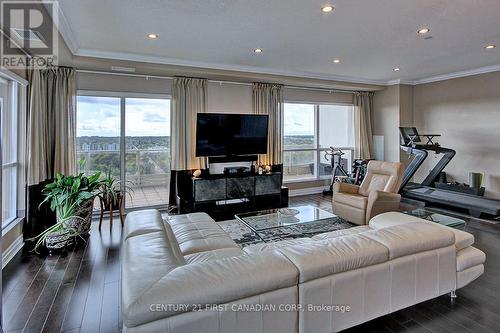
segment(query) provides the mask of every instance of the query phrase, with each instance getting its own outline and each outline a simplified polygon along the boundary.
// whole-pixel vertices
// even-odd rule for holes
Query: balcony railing
[[[131,149],[126,151],[125,158],[124,173],[121,172],[121,156],[119,150],[77,150],[77,158],[80,162],[82,158],[85,162],[79,171],[89,174],[99,171],[103,173],[111,171],[112,175],[119,178],[124,174],[126,183],[132,190],[130,194],[126,198],[126,208],[132,208],[148,206],[165,205],[168,203],[168,194],[170,179],[170,149]]]

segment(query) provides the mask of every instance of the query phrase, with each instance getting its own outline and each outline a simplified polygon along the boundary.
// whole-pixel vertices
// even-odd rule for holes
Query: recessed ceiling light
[[[431,31],[430,30],[430,29],[426,27],[424,27],[420,28],[417,32],[419,34],[425,34]]]
[[[330,5],[326,5],[321,8],[322,12],[327,13],[332,12],[334,10],[334,6]]]
[[[157,39],[158,37],[158,35],[154,33],[151,33],[147,34],[147,37],[150,39]]]
[[[394,71],[396,71],[396,72],[401,70],[399,69],[401,68],[396,67],[395,69],[394,67]]]
[[[340,59],[335,59],[334,58],[333,63],[337,64],[341,62]]]
[[[261,53],[264,51],[260,48],[256,48],[255,50],[254,48],[254,53]]]
[[[496,45],[492,44],[488,44],[490,45],[486,45],[485,48],[486,49],[492,49],[496,48]]]

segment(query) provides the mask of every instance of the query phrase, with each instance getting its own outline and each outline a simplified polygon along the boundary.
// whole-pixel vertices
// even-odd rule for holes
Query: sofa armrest
[[[378,229],[415,222],[428,223],[434,224],[439,227],[450,231],[454,233],[456,242],[455,244],[457,251],[464,249],[474,244],[474,236],[467,232],[454,228],[449,227],[441,224],[414,216],[397,212],[389,212],[377,216],[372,218],[369,223],[370,227],[374,229]]]
[[[334,184],[333,189],[333,194],[338,193],[358,194],[360,186],[347,183],[338,182]]]
[[[381,191],[371,191],[369,194],[368,199],[366,215],[366,223],[367,225],[371,218],[375,216],[386,212],[395,211],[399,210],[399,205],[401,197],[399,194]]]
[[[208,262],[201,262],[179,266],[167,273],[140,295],[134,298],[124,297],[123,301],[123,319],[126,327],[134,327],[149,322],[169,317],[180,313],[198,310],[205,305],[225,304],[237,300],[296,285],[298,280],[298,272],[296,267],[282,254],[277,251],[268,251],[260,253],[220,259]],[[136,278],[140,279],[140,273],[135,271]],[[160,311],[154,311],[158,306],[162,307]],[[135,283],[129,279],[127,283]],[[125,267],[128,271],[132,268]]]

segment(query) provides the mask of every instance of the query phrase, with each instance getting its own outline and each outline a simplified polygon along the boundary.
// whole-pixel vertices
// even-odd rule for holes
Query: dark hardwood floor
[[[121,332],[120,297],[120,261],[121,227],[115,222],[111,233],[106,220],[100,233],[96,222],[93,223],[89,240],[65,254],[52,256],[38,255],[28,252],[18,253],[3,271],[3,298],[4,332],[90,332]],[[487,258],[485,274],[468,286],[458,291],[458,297],[453,302],[448,295],[408,308],[348,330],[348,332],[492,332],[500,332],[500,226],[471,219],[465,229],[475,235],[476,241],[475,246],[486,252]],[[330,198],[319,195],[290,197],[290,206],[304,205],[308,204],[331,210]]]

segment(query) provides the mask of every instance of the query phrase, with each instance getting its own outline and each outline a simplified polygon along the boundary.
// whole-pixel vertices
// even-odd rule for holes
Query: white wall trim
[[[23,247],[24,245],[23,237],[23,233],[16,238],[16,239],[2,254],[2,270]]]
[[[56,18],[53,17],[53,12],[51,11],[48,3],[43,3],[56,26],[66,44],[72,53],[74,54],[78,51],[79,47],[77,41],[69,23],[60,6],[57,1],[55,2],[50,2],[51,5],[55,5],[58,17]]]
[[[434,76],[426,78],[415,80],[413,82],[414,85],[424,84],[429,83],[457,78],[465,77],[474,75],[483,74],[500,71],[500,64],[496,65],[483,67],[462,71]]]
[[[0,68],[0,77],[2,77],[15,81],[24,86],[26,86],[28,85],[28,81],[15,73],[5,68]]]
[[[293,189],[289,191],[289,197],[301,196],[306,195],[318,194],[324,192],[322,191],[328,187],[326,186],[322,186],[320,187],[314,187],[298,189]]]
[[[415,85],[415,81],[408,80],[396,79],[397,80],[393,80],[387,81],[386,85],[388,86],[404,84],[405,85]]]
[[[456,72],[433,76],[425,78],[407,80],[403,79],[382,80],[380,79],[368,79],[348,76],[323,74],[282,70],[252,66],[235,65],[195,61],[159,56],[155,56],[131,53],[127,52],[118,52],[106,51],[84,48],[80,48],[74,33],[60,6],[57,6],[58,15],[59,17],[55,19],[57,27],[72,54],[78,56],[99,58],[160,64],[189,67],[221,70],[236,71],[259,74],[277,75],[302,78],[328,80],[329,81],[337,81],[342,83],[367,84],[389,86],[401,84],[410,85],[416,85],[429,83],[474,75],[500,71],[500,64]]]
[[[307,72],[299,72],[251,66],[245,66],[192,61],[165,57],[153,56],[119,52],[111,52],[88,49],[78,49],[74,54],[78,56],[82,56],[117,60],[132,61],[190,67],[198,68],[222,70],[235,71],[250,73],[285,76],[292,77],[335,81],[343,83],[365,84],[389,86],[402,84],[407,85],[417,85],[463,77],[500,71],[500,64],[451,73],[413,80],[400,79],[388,80],[365,79],[357,77],[311,73]]]
[[[305,72],[299,72],[252,66],[235,65],[214,63],[179,59],[159,56],[154,56],[121,52],[112,52],[81,48],[76,51],[74,55],[79,56],[119,60],[160,64],[209,69],[236,71],[250,73],[274,75],[303,78],[316,79],[349,83],[381,85],[386,85],[386,80],[376,80],[359,78],[347,76],[333,75],[328,75]]]

